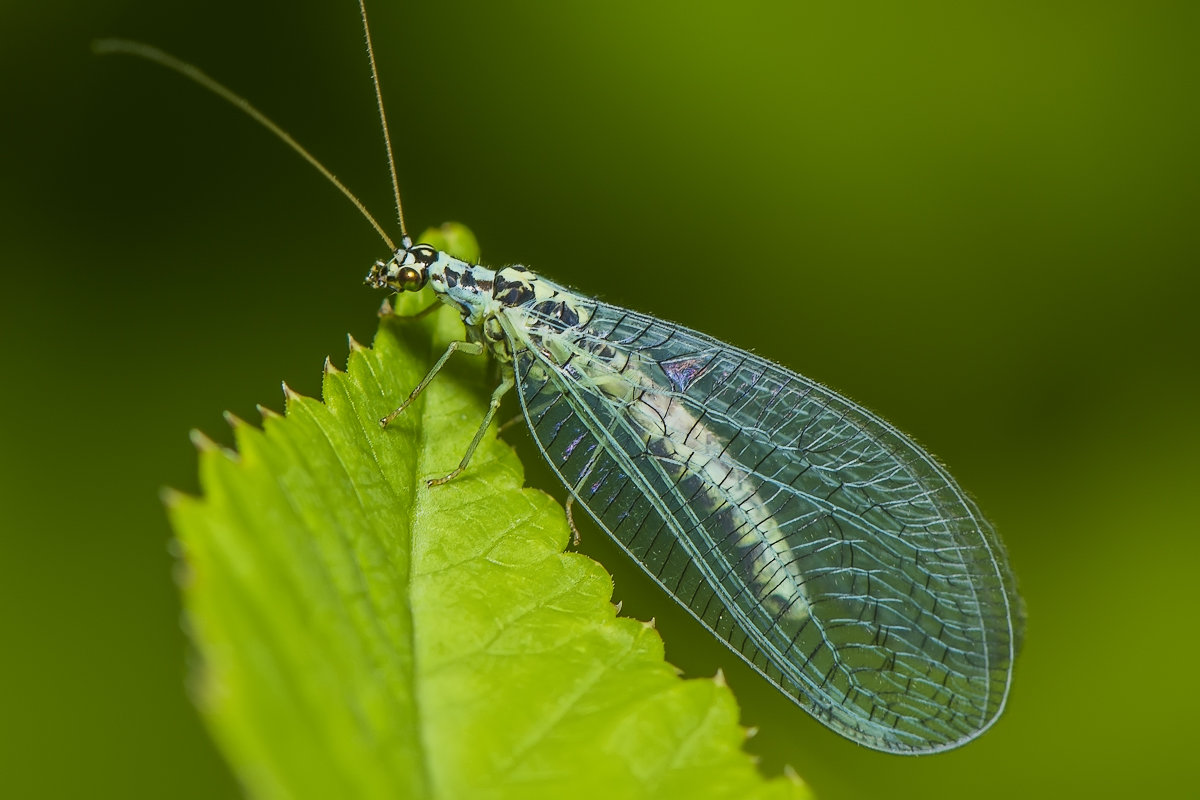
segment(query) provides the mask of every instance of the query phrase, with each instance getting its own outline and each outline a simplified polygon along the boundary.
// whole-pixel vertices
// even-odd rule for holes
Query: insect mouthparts
[[[387,283],[387,264],[382,261],[376,261],[372,266],[368,274],[364,279],[364,283],[369,286],[377,289],[386,287]]]

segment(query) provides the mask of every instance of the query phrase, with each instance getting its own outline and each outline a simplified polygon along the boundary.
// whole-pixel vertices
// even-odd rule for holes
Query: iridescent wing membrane
[[[580,298],[584,322],[576,328],[527,307],[509,310],[506,323],[523,410],[536,441],[571,493],[665,590],[769,680],[828,726],[871,748],[924,754],[961,745],[987,728],[1004,707],[1021,621],[1012,573],[998,537],[971,501],[932,457],[894,428],[865,409],[806,378],[710,337],[630,311]]]

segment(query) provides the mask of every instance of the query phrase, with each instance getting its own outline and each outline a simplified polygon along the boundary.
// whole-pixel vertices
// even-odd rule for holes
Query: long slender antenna
[[[379,114],[387,155],[388,165],[391,177],[399,227],[404,240],[408,240],[404,218],[395,160],[388,121],[386,116],[379,77],[368,20],[365,0],[359,0],[360,10]]]
[[[130,40],[116,39],[103,39],[93,42],[92,49],[98,55],[123,54],[140,57],[175,71],[221,97],[245,113],[280,139],[302,157],[348,198],[384,241],[390,250],[395,250],[395,244],[375,218],[370,214],[362,202],[327,168],[279,126],[260,112],[247,101],[191,64],[182,61],[154,47]]]

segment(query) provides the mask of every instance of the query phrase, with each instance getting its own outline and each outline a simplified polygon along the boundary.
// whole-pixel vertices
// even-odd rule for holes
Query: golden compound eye
[[[422,273],[412,267],[404,267],[397,274],[396,281],[402,290],[416,290],[420,288],[423,282],[422,277]]]

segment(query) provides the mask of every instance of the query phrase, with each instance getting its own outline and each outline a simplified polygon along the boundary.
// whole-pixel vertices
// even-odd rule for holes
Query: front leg
[[[483,354],[485,348],[482,342],[452,341],[442,355],[435,363],[431,369],[400,406],[379,421],[381,428],[385,429],[393,421],[421,394],[453,354],[460,351],[467,354],[477,356]]]

